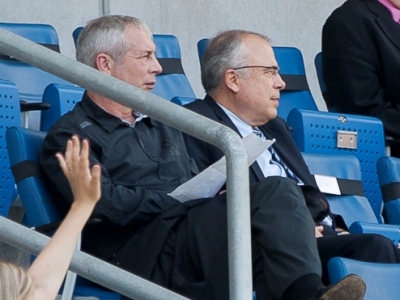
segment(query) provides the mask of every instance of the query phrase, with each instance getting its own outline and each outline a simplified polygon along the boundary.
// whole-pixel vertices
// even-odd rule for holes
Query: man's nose
[[[155,56],[154,59],[153,64],[151,68],[151,73],[153,73],[160,74],[162,71],[162,67],[159,62],[157,58]]]
[[[280,90],[282,90],[286,87],[286,83],[283,80],[279,74],[276,77],[276,79],[274,83],[274,87]]]

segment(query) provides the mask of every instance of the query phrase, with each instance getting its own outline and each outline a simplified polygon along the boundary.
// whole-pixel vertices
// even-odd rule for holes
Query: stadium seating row
[[[350,192],[327,196],[334,211],[343,215],[348,224],[353,224],[350,228],[352,232],[378,232],[391,238],[396,245],[400,243],[399,227],[383,224],[382,212],[383,200],[387,201],[385,208],[389,223],[400,224],[399,196],[395,193],[397,185],[392,183],[399,181],[397,159],[385,156],[385,144],[382,124],[378,119],[319,111],[309,90],[301,50],[291,47],[274,47],[275,54],[283,77],[288,87],[282,92],[278,114],[288,122],[292,129],[293,136],[313,174],[331,176],[339,179],[341,183],[350,184]],[[15,198],[14,179],[10,172],[9,155],[12,162],[19,191],[26,213],[24,224],[28,226],[37,226],[60,219],[56,209],[53,207],[44,183],[39,179],[37,169],[33,165],[30,175],[16,171],[24,161],[37,162],[41,141],[45,133],[37,131],[47,131],[60,116],[70,110],[81,97],[84,90],[57,77],[9,57],[0,54],[0,122],[5,119],[7,123],[0,128],[0,134],[4,137],[7,130],[8,154],[5,142],[0,149],[2,159],[2,177],[6,182],[1,187],[6,187],[1,199],[0,214],[7,216],[11,200]],[[163,73],[159,75],[153,93],[172,102],[182,105],[196,98],[182,67],[180,50],[178,40],[173,35],[154,35],[158,58],[163,67]],[[59,52],[57,32],[50,25],[36,24],[20,24],[0,23],[0,27],[5,28],[54,50]],[[35,102],[48,103],[50,108],[37,114],[41,117],[30,115],[30,122],[23,124],[30,129],[21,129],[20,100],[31,103]],[[332,281],[338,280],[352,268],[338,276],[337,266],[357,263],[345,260],[335,260],[330,269]],[[202,59],[208,40],[204,39],[198,42],[199,59]],[[118,299],[119,295],[111,293],[107,297],[102,295],[100,299]],[[355,184],[361,185],[362,193],[353,193]],[[357,272],[364,277],[364,269],[372,266],[365,264]],[[84,295],[95,295],[97,287],[95,287]],[[316,58],[316,66],[320,65],[320,53]],[[320,80],[321,91],[324,91],[323,81]],[[78,29],[74,34],[75,41],[79,33]],[[37,196],[37,201],[32,201],[32,195]],[[88,288],[84,284],[82,289],[87,292]],[[384,192],[382,197],[381,186]]]
[[[380,121],[372,118],[363,120],[363,125],[356,120],[351,124],[360,124],[358,131],[349,123],[353,117],[318,112],[317,107],[308,87],[302,55],[299,49],[291,47],[273,47],[280,67],[282,76],[287,84],[287,88],[282,91],[278,113],[282,118],[286,119],[293,129],[293,135],[301,151],[319,153],[329,151],[335,153],[343,152],[355,154],[360,160],[363,174],[364,188],[376,215],[381,220],[382,205],[381,194],[375,164],[378,158],[383,155],[380,147],[381,127]],[[31,116],[30,128],[46,131],[62,113],[60,111],[68,111],[80,97],[83,90],[57,77],[21,62],[11,59],[2,59],[0,62],[1,78],[15,83],[18,87],[20,99],[30,102],[35,101],[45,103],[52,102],[49,109],[44,111],[40,114],[41,118]],[[159,75],[153,93],[161,97],[176,103],[183,104],[196,98],[194,93],[184,73],[182,65],[179,45],[176,37],[169,35],[154,35],[154,40],[157,46],[157,55],[163,67],[163,73]],[[58,49],[58,38],[54,28],[49,25],[37,24],[18,24],[2,23],[0,25],[34,41]],[[339,147],[333,143],[339,139],[360,141],[351,149],[345,145]],[[198,50],[200,62],[208,42],[207,38],[198,42]],[[325,126],[323,130],[318,124],[325,123],[327,119],[331,120],[332,130],[330,126]],[[376,147],[375,151],[365,152],[364,148],[369,147],[372,142]],[[288,119],[289,113],[295,108],[309,111],[295,111]],[[74,39],[76,39],[81,29],[74,30]],[[65,86],[52,86],[46,87],[51,83],[61,84]],[[54,101],[58,97],[62,97],[63,101]],[[368,132],[359,130],[369,128]],[[317,134],[321,129],[325,133]],[[371,136],[369,131],[377,133]]]

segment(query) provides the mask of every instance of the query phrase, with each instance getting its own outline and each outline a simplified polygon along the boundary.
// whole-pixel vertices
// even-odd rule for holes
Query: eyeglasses
[[[232,68],[233,70],[237,70],[249,68],[260,68],[264,69],[265,73],[266,74],[270,76],[275,76],[279,75],[279,67],[277,66],[244,66],[240,67]]]

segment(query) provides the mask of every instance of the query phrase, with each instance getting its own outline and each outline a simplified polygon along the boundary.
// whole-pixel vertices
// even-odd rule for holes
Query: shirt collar
[[[400,9],[399,9],[392,4],[389,0],[378,0],[378,2],[379,2],[389,10],[392,15],[393,20],[397,23],[399,23],[400,21]]]
[[[216,102],[224,111],[237,128],[242,137],[245,137],[253,132],[251,126],[241,119],[236,115],[232,112],[223,106]]]
[[[80,104],[88,117],[92,119],[106,130],[111,133],[113,131],[119,126],[123,124],[125,126],[132,126],[128,122],[124,121],[117,117],[107,112],[100,107],[88,96],[86,92],[85,92],[82,100]],[[152,120],[146,115],[142,114],[138,112],[132,112],[136,118],[134,126],[139,122],[144,121],[149,124],[154,125]]]
[[[135,118],[134,124],[130,126],[135,127],[136,124],[146,118],[148,118],[148,116],[139,112],[137,112],[133,110],[132,109],[132,114]]]

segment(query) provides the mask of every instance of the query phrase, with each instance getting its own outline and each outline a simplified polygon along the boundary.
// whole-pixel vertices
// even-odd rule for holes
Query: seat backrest
[[[55,47],[55,50],[59,52],[58,45],[59,47],[59,42],[57,33],[54,27],[48,24],[21,23],[5,23],[1,22],[0,27],[21,36],[26,38],[36,43],[46,45],[50,47],[50,48]]]
[[[326,195],[333,213],[341,215],[349,228],[354,222],[378,223],[378,220],[368,200],[365,196],[357,195],[358,193],[351,194],[350,191],[362,190],[362,180],[361,167],[358,159],[353,155],[325,154],[306,153],[302,152],[303,157],[312,175],[323,175],[337,178],[339,186],[341,189],[342,195]]]
[[[319,153],[345,155],[351,154],[357,157],[360,163],[363,185],[365,193],[374,211],[377,218],[381,223],[382,199],[376,167],[377,160],[385,154],[385,146],[383,128],[382,122],[376,118],[325,112],[320,112],[296,109],[288,115],[288,123],[292,130],[292,135],[300,151],[310,153]]]
[[[42,172],[39,166],[39,157],[44,138],[47,133],[20,127],[10,127],[6,133],[6,138],[11,165],[16,182],[23,207],[25,211],[25,218],[23,222],[27,227],[34,227],[49,223],[58,221],[62,218],[62,214],[55,204],[54,200],[55,194],[51,193],[51,189],[46,183],[42,176]]]
[[[76,46],[79,35],[83,29],[85,27],[80,26],[82,27],[78,27],[73,31],[72,35],[75,46]]]
[[[315,55],[314,64],[316,72],[319,85],[322,94],[324,94],[325,93],[327,89],[323,78],[322,59],[322,52],[318,52],[316,56]]]
[[[377,166],[379,182],[381,188],[384,205],[384,209],[385,213],[388,223],[392,224],[396,224],[400,225],[400,159],[393,157],[386,156],[380,158],[377,162]]]
[[[156,48],[156,56],[163,68],[162,73],[157,76],[156,83],[152,92],[154,94],[170,101],[173,97],[183,97],[195,99],[195,95],[191,86],[185,74],[182,66],[180,49],[178,39],[172,35],[168,35],[154,34],[153,37]]]
[[[58,221],[62,219],[63,214],[57,206],[54,200],[58,196],[46,182],[43,177],[39,165],[39,158],[40,152],[46,133],[21,127],[12,127],[7,130],[6,137],[13,172],[17,182],[18,189],[25,212],[25,218],[23,222],[25,226],[34,227]],[[121,296],[114,292],[78,277],[74,292],[74,296],[92,296],[102,300],[120,300]]]
[[[391,264],[371,263],[336,257],[329,261],[328,266],[329,277],[332,285],[336,283],[348,275],[353,274],[359,275],[365,281],[367,288],[364,299],[368,300],[379,299],[397,299],[400,292],[400,286],[399,282],[400,274],[400,264]]]
[[[273,48],[277,62],[280,68],[280,72],[282,79],[286,82],[286,87],[281,93],[278,110],[278,115],[286,120],[288,115],[292,109],[297,108],[317,111],[318,109],[315,102],[308,85],[305,70],[303,57],[301,52],[298,48],[292,47],[280,47],[274,46]]]
[[[30,65],[3,55],[4,56],[0,56],[0,79],[7,80],[15,83],[18,89],[20,100],[31,102],[41,102],[45,87],[51,83],[58,83],[66,85],[70,84],[70,83],[58,77]],[[0,28],[6,29],[22,36],[34,42],[39,43],[54,50],[59,52],[59,46],[57,33],[52,26],[45,24],[32,24],[10,23],[0,23]],[[30,120],[29,127],[36,129],[39,129],[40,112],[32,112],[30,115]]]
[[[6,132],[9,127],[16,126],[20,126],[20,106],[17,87],[11,82],[0,80],[0,154],[0,168],[1,172],[0,181],[0,215],[6,217],[8,216],[12,201],[16,196],[15,182],[10,168],[10,164],[5,137]]]
[[[197,44],[198,55],[200,64],[201,64],[205,53],[205,51],[209,43],[209,39],[205,38],[200,40],[199,40]]]
[[[43,96],[43,102],[50,103],[50,108],[42,112],[41,116],[40,129],[42,131],[48,131],[53,124],[63,115],[73,109],[76,103],[80,101],[84,92],[84,89],[76,86],[55,84],[50,84],[45,90]]]

